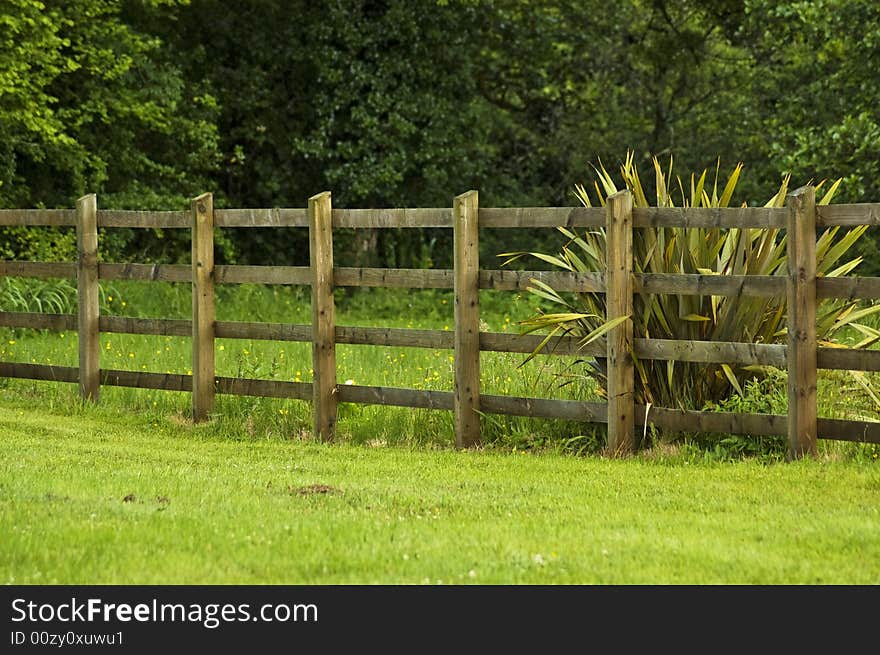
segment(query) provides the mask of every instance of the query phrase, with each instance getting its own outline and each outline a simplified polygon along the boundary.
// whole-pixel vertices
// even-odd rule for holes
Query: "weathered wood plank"
[[[11,362],[0,362],[0,377],[72,383],[79,383],[79,367],[72,367]]]
[[[422,208],[412,209],[408,208],[390,209],[332,209],[332,223],[335,228],[452,228],[452,210],[448,208]]]
[[[480,351],[492,352],[532,353],[541,343],[546,336],[530,334],[523,335],[503,333],[480,332]],[[553,337],[541,351],[542,354],[606,357],[606,343],[604,339],[595,341],[581,348],[578,338],[569,336]]]
[[[750,207],[741,208],[635,208],[634,213],[634,227],[721,227],[784,228],[785,220],[783,210],[776,208]],[[480,226],[487,228],[604,227],[604,210],[600,208],[568,207],[527,207],[523,208],[480,208]],[[449,208],[394,208],[390,209],[333,209],[333,227],[360,228],[452,228],[452,214]],[[215,210],[215,227],[308,227],[307,208],[235,208]],[[184,228],[189,226],[188,213],[182,211],[98,210],[99,227]],[[817,207],[817,226],[831,226],[880,225],[880,203],[838,204]],[[68,209],[0,209],[0,225],[75,226],[75,211]]]
[[[257,323],[218,321],[215,324],[215,338],[247,339],[304,342],[310,342],[312,338],[312,326],[270,323]]]
[[[311,384],[281,381],[218,377],[214,379],[216,393],[235,395],[298,399],[307,400],[311,399]],[[110,370],[101,370],[101,385],[170,391],[192,392],[192,376],[187,375],[138,371]],[[0,377],[5,377],[76,383],[78,379],[78,368],[68,367],[2,362],[0,366]]]
[[[645,423],[670,432],[700,432],[763,436],[784,436],[787,432],[787,415],[777,415],[744,414],[728,412],[712,412],[650,407],[647,412],[645,406],[636,406],[635,410],[636,424],[642,427]]]
[[[774,297],[784,292],[786,278],[779,276],[725,276],[635,273],[634,293],[659,294]],[[452,269],[374,269],[336,267],[333,272],[338,286],[367,287],[452,289],[454,276]],[[558,291],[603,293],[605,289],[604,274],[598,273],[579,274],[557,271],[480,270],[478,286],[482,289],[509,290],[527,290],[533,278],[546,283]],[[223,265],[215,267],[215,284],[252,284],[310,285],[309,267]],[[190,282],[192,269],[188,265],[100,263],[98,276],[103,280],[136,280],[174,282]],[[880,299],[880,278],[817,278],[817,298]],[[66,263],[21,262],[0,262],[0,275],[47,278],[52,277],[75,278],[75,265]]]
[[[847,420],[821,418],[816,421],[819,437],[825,439],[880,444],[880,422],[855,421]]]
[[[817,454],[817,360],[816,317],[816,220],[815,189],[808,185],[793,192],[788,198],[787,257],[788,285],[787,294],[788,368],[788,422],[789,456],[793,458]]]
[[[119,210],[98,210],[97,215],[98,226],[105,228],[142,228],[181,229],[190,227],[190,217],[187,211],[137,211]]]
[[[192,267],[188,265],[117,263],[100,263],[99,268],[99,278],[103,280],[132,280],[192,283]]]
[[[183,319],[164,319],[138,318],[114,316],[101,316],[99,323],[101,332],[112,333],[192,337],[192,321]]]
[[[0,311],[0,326],[4,327],[55,330],[53,331],[76,330],[77,322],[77,315],[71,314],[59,314],[24,312],[12,312]]]
[[[261,266],[221,265],[214,268],[214,284],[246,284],[311,285],[310,269],[306,267],[278,266],[277,267]],[[190,282],[192,277],[191,266],[185,265],[151,264],[125,264],[109,263],[99,265],[100,278],[110,280],[123,279],[174,282]]]
[[[603,208],[567,207],[525,207],[523,208],[480,208],[479,213],[479,224],[481,228],[542,228],[565,227],[605,227],[605,213]]]
[[[880,371],[880,351],[872,350],[826,347],[820,347],[817,353],[817,367],[821,369],[862,371],[870,371],[875,372]]]
[[[641,359],[669,360],[704,363],[722,362],[737,365],[764,365],[784,368],[786,346],[781,344],[761,344],[648,339],[634,338],[634,353]],[[454,349],[454,335],[452,331],[370,327],[336,326],[336,344],[439,349]],[[311,326],[286,324],[216,321],[215,338],[245,339],[302,342],[311,342]],[[191,321],[183,319],[159,319],[100,316],[100,332],[170,336],[191,336]],[[825,369],[880,371],[880,351],[853,350],[832,348],[819,348],[819,367]],[[77,318],[73,315],[0,312],[0,326],[38,329],[75,330]],[[532,353],[543,340],[543,336],[504,333],[480,332],[480,352]],[[576,337],[554,337],[541,352],[559,356],[582,356],[605,357],[607,341],[600,339],[583,347]]]
[[[193,388],[193,379],[191,375],[139,371],[101,370],[101,384],[107,386],[113,386],[170,391],[191,392]]]
[[[338,391],[339,401],[351,403],[394,406],[428,409],[453,410],[453,392],[426,390],[419,390],[373,386],[351,385],[340,385]]]
[[[396,328],[337,326],[335,340],[336,344],[423,348],[430,349],[454,349],[454,332],[444,330],[423,330]],[[217,321],[215,328],[215,338],[222,338],[309,342],[312,334],[311,326],[283,324],[232,322]],[[480,351],[531,353],[543,340],[542,336],[480,332]],[[572,337],[558,337],[551,340],[544,352],[560,355],[587,355],[604,356],[604,340],[580,350],[578,340]],[[180,326],[162,327],[161,322],[150,332],[150,325],[140,326],[139,322],[146,319],[131,319],[132,333],[158,333],[160,329],[168,329],[170,334],[182,331],[189,321],[180,321]],[[157,319],[147,319],[152,323]]]
[[[452,228],[452,211],[448,208],[395,208],[393,209],[331,209],[332,228]],[[218,227],[308,227],[308,209],[272,209],[238,209],[216,210]]]
[[[0,261],[0,276],[42,278],[53,278],[72,279],[77,277],[77,265],[74,263],[54,263],[23,261]]]
[[[605,273],[576,273],[565,271],[524,271],[502,270],[480,270],[479,275],[479,288],[484,289],[507,290],[527,290],[532,284],[533,279],[543,282],[559,292],[605,292]]]
[[[336,267],[333,272],[336,286],[435,289],[450,289],[454,287],[454,271],[449,269],[410,269],[356,268]],[[597,292],[604,292],[604,275],[600,273],[574,273],[559,271],[480,270],[478,284],[480,289],[511,290],[525,290],[532,284],[531,280],[536,279],[546,283],[558,291]]]
[[[479,296],[479,229],[478,218],[479,212],[478,191],[470,191],[455,198],[453,207],[454,225],[454,358],[454,423],[455,441],[458,448],[474,447],[480,443],[480,370],[479,323],[480,319]]]
[[[454,349],[454,332],[444,330],[423,330],[394,328],[336,326],[336,344],[423,348],[430,349]],[[215,328],[215,337],[223,338],[307,342],[311,341],[311,326],[261,323],[228,322],[218,321]],[[480,332],[480,351],[497,352],[530,353],[539,345],[543,336]],[[572,337],[558,337],[551,340],[544,352],[560,355],[584,355],[604,356],[604,340],[579,350],[578,340]],[[187,321],[182,321],[181,325],[188,325]]]
[[[821,227],[834,226],[880,225],[880,203],[866,203],[862,204],[841,204],[816,206],[817,220],[817,225]]]
[[[786,283],[782,276],[724,276],[635,273],[634,293],[657,294],[775,297],[783,293]],[[367,287],[453,289],[453,271],[449,269],[371,269],[338,267],[333,270],[338,286]],[[534,278],[546,283],[558,291],[587,292],[605,292],[604,274],[579,274],[551,271],[480,270],[478,286],[482,289],[509,290],[526,290]],[[225,265],[215,267],[215,284],[251,284],[310,285],[310,273],[307,267],[278,267]],[[145,280],[171,282],[189,282],[192,270],[186,265],[101,263],[99,267],[99,278],[106,280]],[[817,298],[880,299],[880,278],[847,278],[817,278]],[[47,278],[52,277],[75,277],[75,265],[65,263],[18,262],[0,262],[0,275]]]
[[[76,228],[77,248],[77,294],[78,316],[77,321],[80,382],[80,392],[82,400],[97,403],[100,393],[100,353],[99,308],[97,214],[97,203],[95,194],[90,194],[79,199],[76,204],[77,224]]]
[[[768,344],[654,339],[636,338],[634,342],[634,352],[639,359],[689,362],[700,363],[725,363],[743,366],[752,365],[774,366],[780,368],[786,368],[786,346],[781,344]]]
[[[633,209],[633,223],[636,228],[651,227],[712,228],[785,228],[787,212],[783,209],[759,207],[732,208],[680,207],[643,207]]]
[[[207,420],[214,407],[214,385],[215,367],[214,334],[215,311],[214,300],[214,232],[213,199],[212,194],[206,193],[192,200],[191,207],[192,235],[192,322],[193,420],[197,422]]]
[[[612,457],[633,452],[636,448],[634,425],[634,395],[635,373],[632,355],[633,341],[633,322],[630,318],[608,332],[607,342],[608,452]],[[632,246],[633,213],[632,196],[630,191],[621,191],[606,199],[607,271],[606,320],[633,316],[633,269]]]
[[[266,284],[289,285],[301,285],[306,286],[311,284],[311,272],[309,267],[279,266],[254,266],[232,265],[222,265],[215,268],[215,284]]]
[[[748,275],[744,276],[689,274],[655,274],[635,273],[634,293],[646,294],[694,295],[775,297],[783,294],[786,287],[786,279],[781,276],[768,276]]]
[[[353,345],[369,345],[399,347],[408,347],[438,349],[454,349],[454,335],[452,331],[403,329],[399,328],[341,327],[337,325],[336,332],[336,342]]]
[[[482,411],[492,414],[558,419],[597,423],[607,423],[608,416],[606,403],[600,402],[534,398],[491,395],[482,395],[481,399]]]
[[[677,274],[656,274],[634,273],[634,293],[646,294],[698,295],[765,297],[774,297],[784,294],[786,287],[786,278],[782,276]],[[600,273],[579,274],[551,271],[480,271],[481,288],[493,288],[497,290],[526,290],[533,277],[545,282],[558,291],[601,292],[605,290],[604,276]],[[880,277],[817,277],[817,298],[880,299]]]
[[[224,228],[241,227],[256,227],[260,228],[275,227],[308,227],[308,214],[306,208],[268,208],[266,209],[215,209],[215,226]]]
[[[647,414],[647,424],[672,432],[700,432],[765,436],[784,436],[787,431],[787,417],[783,415],[763,415],[679,410],[651,407]],[[607,407],[605,403],[483,395],[483,411],[487,413],[595,422],[607,422]],[[339,392],[340,402],[398,406],[430,409],[453,410],[453,392],[342,385]],[[267,380],[257,380],[219,377],[214,379],[216,393],[309,400],[312,384]],[[136,371],[101,370],[101,385],[185,392],[192,391],[192,376]],[[819,438],[826,439],[880,444],[880,422],[857,421],[821,418],[816,421]],[[78,368],[0,361],[0,377],[69,383],[78,383]],[[645,406],[635,406],[635,423],[640,426],[646,424]]]
[[[821,277],[816,280],[817,290],[817,298],[840,298],[852,300],[859,299],[875,299],[880,298],[880,277]]]
[[[331,193],[325,192],[310,198],[308,203],[310,250],[310,262],[312,281],[312,315],[313,393],[314,431],[317,438],[327,441],[332,440],[335,433],[337,417],[337,381],[335,339],[335,307],[333,293],[334,285]]]
[[[633,350],[638,359],[706,363],[727,363],[740,366],[755,365],[771,366],[782,368],[786,366],[786,346],[781,344],[766,344],[633,338]],[[532,353],[544,338],[539,335],[520,335],[501,333],[480,333],[481,351]],[[607,341],[601,338],[581,348],[580,340],[574,337],[554,337],[541,353],[568,356],[603,357],[607,356]]]
[[[658,428],[672,432],[704,432],[728,435],[785,436],[788,430],[788,417],[784,415],[766,415],[677,410],[672,409],[651,407],[648,412],[648,423]],[[880,443],[880,422],[869,422],[819,418],[817,422],[817,430],[819,438],[837,440]],[[645,425],[645,407],[639,405],[636,409],[636,420],[638,425]]]
[[[215,389],[216,393],[241,396],[283,398],[288,399],[311,400],[313,393],[312,384],[308,383],[272,380],[218,377],[215,380]]]
[[[0,209],[0,226],[75,226],[77,221],[75,210],[67,209]]]
[[[634,353],[641,359],[669,360],[706,363],[721,362],[737,365],[763,365],[785,368],[786,345],[780,344],[761,344],[648,339],[634,338]],[[393,328],[336,326],[336,344],[442,349],[451,349],[455,346],[452,331]],[[306,342],[311,341],[311,326],[302,325],[216,321],[215,338],[222,338]],[[170,336],[191,336],[191,321],[183,319],[161,319],[99,316],[100,332]],[[880,351],[836,348],[818,348],[818,367],[822,369],[868,371],[880,371]],[[7,327],[57,330],[76,330],[76,315],[20,312],[0,312],[0,326]],[[544,338],[539,335],[480,332],[480,352],[532,353]],[[582,348],[576,337],[555,337],[541,353],[565,356],[605,356],[605,339],[600,339]]]
[[[442,330],[422,330],[394,328],[336,326],[336,344],[423,348],[430,349],[454,349],[454,332]],[[217,321],[215,329],[215,337],[222,338],[307,342],[311,341],[311,326],[280,324],[231,322]],[[534,335],[480,332],[480,351],[497,352],[530,353],[539,345],[544,337]],[[580,349],[577,338],[570,337],[556,337],[549,342],[544,352],[557,355],[604,356],[604,339]],[[181,321],[182,325],[189,322]]]
[[[454,275],[452,270],[446,269],[400,269],[335,267],[334,272],[334,282],[336,286],[361,287],[370,287],[436,289],[451,289],[454,285]]]

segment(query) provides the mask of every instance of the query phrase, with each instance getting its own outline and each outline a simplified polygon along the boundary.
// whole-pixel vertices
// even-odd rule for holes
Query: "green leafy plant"
[[[66,280],[52,280],[0,277],[0,311],[19,312],[36,312],[65,314],[76,313],[76,287],[70,282]]]
[[[38,279],[7,277],[0,277],[0,311],[63,314],[77,314],[77,289],[75,283],[66,279]],[[127,306],[116,287],[102,284],[99,288],[100,311],[103,316],[116,314]]]
[[[663,228],[640,228],[633,232],[633,266],[637,273],[786,276],[785,232],[778,229]],[[636,336],[663,339],[760,343],[775,343],[785,341],[785,298],[778,297],[636,294],[632,319]],[[734,392],[742,396],[744,381],[767,374],[765,368],[669,361],[636,360],[636,403],[691,409],[729,397]],[[578,336],[585,344],[616,324],[606,321],[605,295],[600,293],[562,294],[536,279],[528,291],[562,310],[550,313],[542,311],[520,323],[525,332],[546,330],[547,336],[532,356],[547,346],[552,335]],[[743,167],[737,164],[719,191],[719,161],[712,184],[707,183],[707,170],[698,176],[691,174],[687,185],[673,173],[672,158],[665,172],[656,156],[653,160],[657,207],[674,207],[676,195],[683,207],[729,207]],[[527,255],[571,272],[605,271],[606,239],[603,228],[581,232],[566,228],[558,228],[567,240],[555,256],[537,252],[502,253],[506,264]],[[880,309],[880,305],[864,307],[857,301],[828,299],[819,301],[816,326],[819,342],[826,346],[844,326],[856,329],[864,338],[853,347],[864,347],[880,338],[880,332],[857,321]],[[843,232],[836,226],[822,232],[817,241],[818,276],[842,276],[852,272],[861,261],[859,257],[843,261],[846,254],[868,227],[860,226]],[[632,192],[634,207],[650,207],[632,152],[628,154],[620,170],[626,188]],[[618,186],[600,161],[592,191],[602,207],[607,197],[618,191]],[[602,358],[584,360],[580,375],[595,378],[602,394],[606,378],[606,361]],[[790,179],[786,176],[765,207],[784,207]],[[576,186],[576,195],[585,206],[592,206],[591,195],[584,186]],[[839,184],[837,180],[825,192],[818,204],[829,204]]]
[[[734,394],[716,403],[710,402],[706,404],[708,409],[724,412],[778,414],[785,414],[787,409],[786,372],[774,369],[768,369],[765,375],[759,379],[754,377],[744,382],[742,394]],[[753,457],[768,461],[783,461],[787,450],[787,439],[781,436],[764,436],[757,438],[750,435],[727,435],[720,438],[716,435],[707,439],[698,434],[692,437],[693,442],[701,447],[705,458],[712,459],[730,460],[745,457]]]

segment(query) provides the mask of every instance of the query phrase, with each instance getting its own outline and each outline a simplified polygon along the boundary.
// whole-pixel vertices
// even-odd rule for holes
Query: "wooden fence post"
[[[91,402],[98,402],[100,390],[100,350],[98,267],[97,254],[98,245],[97,234],[97,203],[95,194],[89,194],[79,199],[76,204],[77,222],[76,232],[77,240],[77,261],[78,313],[77,324],[79,348],[79,383],[82,399]]]
[[[324,192],[308,199],[310,251],[312,314],[313,396],[314,432],[316,437],[326,441],[332,440],[336,429],[338,400],[337,393],[335,338],[335,319],[332,226],[331,192]]]
[[[479,340],[480,320],[479,299],[478,192],[473,190],[455,197],[453,206],[454,236],[454,397],[453,405],[455,444],[462,449],[480,444],[480,355]]]
[[[215,365],[214,339],[215,321],[214,290],[214,215],[212,194],[206,192],[191,201],[192,227],[192,355],[193,420],[197,422],[207,420],[214,407]]]
[[[787,313],[788,347],[787,356],[788,378],[787,382],[789,458],[794,459],[817,454],[817,349],[816,326],[816,215],[815,190],[811,185],[795,190],[788,198],[789,211],[787,230]]]
[[[632,356],[633,338],[633,323],[630,318],[608,332],[607,343],[608,454],[614,456],[632,453],[636,448],[634,410],[634,365]],[[607,275],[606,304],[606,320],[633,315],[632,194],[625,190],[608,197],[606,201]]]

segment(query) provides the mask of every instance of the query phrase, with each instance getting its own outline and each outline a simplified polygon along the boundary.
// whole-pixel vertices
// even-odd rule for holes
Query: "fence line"
[[[71,263],[0,261],[0,275],[77,279],[78,307],[77,315],[0,312],[0,326],[79,331],[79,367],[0,362],[0,376],[78,383],[83,399],[97,403],[101,385],[158,389],[192,393],[194,421],[207,419],[213,410],[215,393],[308,400],[314,405],[314,433],[321,439],[333,439],[338,402],[386,405],[453,411],[457,447],[479,444],[481,413],[553,418],[608,424],[608,451],[614,455],[633,451],[637,443],[636,434],[647,424],[666,430],[788,436],[791,457],[815,454],[817,438],[880,443],[880,422],[821,419],[816,416],[817,369],[880,371],[880,352],[817,347],[815,329],[816,300],[826,298],[869,299],[880,297],[880,278],[816,278],[816,226],[880,225],[880,204],[816,206],[814,189],[805,187],[790,194],[787,208],[634,208],[628,191],[610,197],[605,208],[480,208],[476,190],[456,197],[451,208],[368,210],[333,209],[329,192],[311,197],[306,209],[214,209],[211,193],[194,198],[189,211],[171,212],[100,210],[95,195],[82,197],[74,210],[0,210],[0,225],[69,226],[77,229],[77,262]],[[479,289],[522,290],[535,278],[561,291],[607,293],[607,319],[632,315],[633,294],[780,296],[785,292],[789,309],[787,345],[652,339],[635,336],[629,319],[583,349],[574,337],[557,337],[548,342],[547,354],[603,357],[608,363],[608,403],[489,395],[480,392],[479,353],[487,351],[530,353],[544,337],[480,332]],[[789,413],[785,416],[678,410],[634,405],[633,358],[771,366],[788,369]],[[632,230],[649,227],[746,227],[788,231],[786,276],[734,276],[634,273],[632,262]],[[607,270],[587,274],[552,271],[480,270],[478,255],[479,228],[605,227],[609,245]],[[446,227],[454,230],[454,266],[452,270],[392,269],[334,267],[331,234],[336,227],[355,228]],[[336,384],[335,344],[350,344],[453,349],[455,386],[452,392]],[[336,326],[333,289],[342,286],[454,289],[455,331]],[[213,344],[218,337],[311,342],[314,374],[313,383],[216,377]],[[215,321],[213,285],[242,283],[309,285],[312,291],[312,325]],[[216,227],[300,227],[309,229],[310,266],[214,266],[213,232]],[[191,283],[193,291],[193,320],[145,319],[98,315],[98,281],[121,279]],[[99,332],[193,337],[193,375],[105,370],[100,368]],[[98,263],[98,228],[189,228],[193,234],[191,265],[162,265]]]
[[[785,293],[787,280],[780,276],[633,273],[633,293],[641,294],[777,297]],[[340,287],[372,287],[434,289],[453,289],[453,273],[452,269],[397,269],[334,267],[334,285]],[[526,290],[533,279],[546,283],[558,291],[605,293],[606,285],[603,273],[576,273],[564,271],[518,271],[481,269],[479,273],[479,288],[497,290]],[[309,267],[220,265],[215,267],[215,284],[243,284],[310,285],[311,272]],[[191,266],[171,264],[99,263],[99,279],[104,280],[131,280],[177,282],[191,282]],[[842,277],[816,279],[816,299],[880,299],[880,278]],[[76,279],[76,264],[59,262],[0,261],[0,276]]]
[[[633,338],[633,352],[639,359],[701,363],[723,362],[743,366],[769,366],[786,369],[786,345],[773,344]],[[417,329],[337,326],[335,332],[335,344],[422,348],[431,349],[453,349],[453,333],[449,331]],[[215,321],[215,338],[311,342],[311,325]],[[99,332],[164,336],[192,336],[192,322],[188,319],[162,319],[101,316],[99,320]],[[817,365],[818,369],[880,372],[880,351],[817,347]],[[21,312],[0,312],[0,322],[4,327],[58,330],[77,330],[77,315]],[[480,332],[480,352],[532,353],[544,339],[540,336],[502,333]],[[604,356],[607,342],[601,338],[583,347],[576,337],[553,337],[548,343],[547,351],[556,355]]]
[[[789,209],[764,207],[726,208],[633,208],[633,227],[737,227],[786,229]],[[605,227],[605,211],[601,208],[569,207],[529,207],[523,208],[483,208],[478,211],[480,228],[591,227]],[[448,208],[362,209],[333,209],[331,214],[332,228],[453,228],[453,211]],[[308,227],[308,213],[306,208],[270,208],[266,209],[215,209],[215,227]],[[97,210],[98,227],[191,229],[190,213],[185,211]],[[816,227],[880,225],[880,204],[859,203],[816,206]],[[0,226],[76,226],[76,211],[68,209],[0,209]]]

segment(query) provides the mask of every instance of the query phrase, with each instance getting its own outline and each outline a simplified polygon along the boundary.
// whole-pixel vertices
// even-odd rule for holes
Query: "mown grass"
[[[458,451],[442,448],[317,443],[309,439],[257,438],[214,422],[196,427],[165,413],[132,413],[117,406],[45,408],[42,395],[15,392],[0,398],[0,582],[7,584],[871,584],[880,583],[880,469],[867,459],[829,458],[771,465],[752,458],[719,464],[692,451],[663,446],[626,460],[503,451]]]

